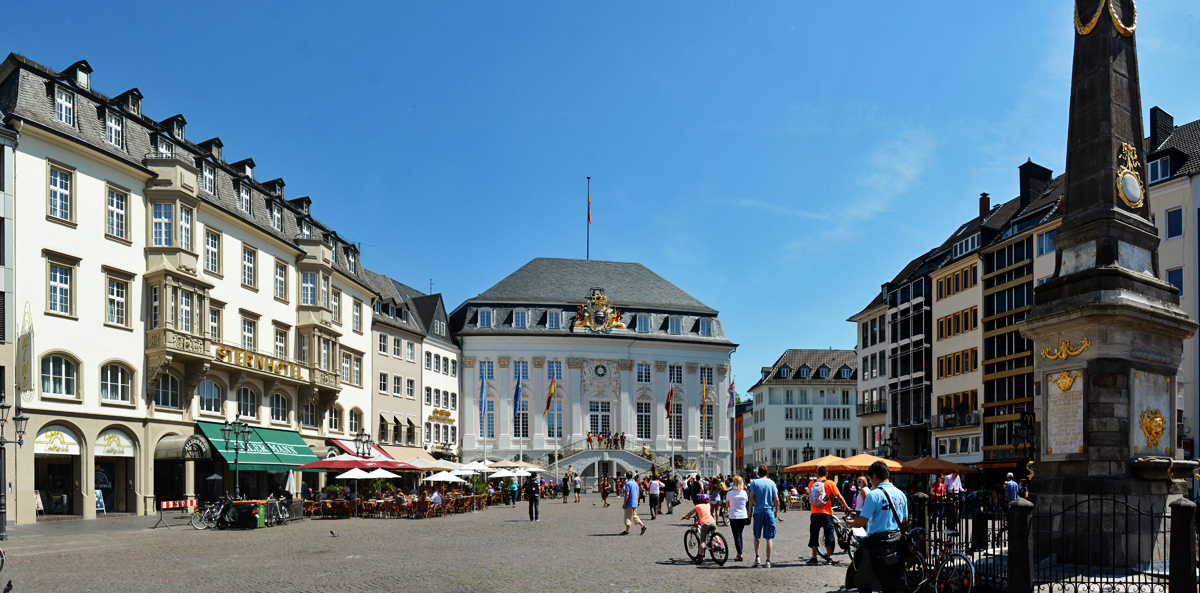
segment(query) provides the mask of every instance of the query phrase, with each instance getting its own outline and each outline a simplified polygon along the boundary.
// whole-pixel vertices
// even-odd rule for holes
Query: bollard
[[[923,528],[926,535],[924,539],[926,541],[931,538],[930,523],[930,499],[929,495],[923,492],[918,492],[912,496],[913,501],[911,517],[911,525]],[[929,558],[928,542],[920,551],[923,557]]]
[[[1031,515],[1035,508],[1035,504],[1025,499],[1019,498],[1007,504],[1007,517],[1009,533],[1006,587],[1007,593],[1027,593],[1033,590],[1033,567],[1031,527]]]
[[[1171,510],[1171,534],[1169,555],[1169,591],[1195,591],[1197,587],[1197,537],[1194,525],[1197,505],[1185,497],[1172,502],[1169,506]]]
[[[971,542],[970,546],[972,550],[982,551],[988,549],[989,529],[988,521],[989,517],[986,507],[989,503],[987,497],[981,496],[976,497],[977,502],[976,507],[972,509],[971,534]]]

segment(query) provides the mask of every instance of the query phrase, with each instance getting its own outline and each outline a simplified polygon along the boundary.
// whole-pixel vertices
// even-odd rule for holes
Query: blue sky
[[[854,327],[844,319],[860,310],[906,262],[939,242],[976,212],[980,191],[1005,200],[1017,195],[1017,166],[1029,158],[1060,173],[1064,168],[1072,42],[1072,1],[1013,2],[719,3],[702,2],[205,3],[87,3],[48,10],[35,2],[12,5],[4,47],[60,70],[81,58],[94,66],[93,86],[111,95],[139,86],[147,115],[160,119],[183,112],[191,140],[221,136],[228,161],[254,157],[260,179],[285,178],[289,197],[312,196],[314,215],[363,247],[366,265],[422,290],[442,292],[449,308],[487,288],[534,257],[584,257],[586,176],[592,176],[593,217],[591,253],[594,259],[641,262],[720,312],[726,332],[739,345],[733,368],[743,391],[786,348],[854,348]],[[1143,107],[1162,106],[1181,123],[1200,119],[1199,6],[1183,0],[1138,1],[1138,41]]]

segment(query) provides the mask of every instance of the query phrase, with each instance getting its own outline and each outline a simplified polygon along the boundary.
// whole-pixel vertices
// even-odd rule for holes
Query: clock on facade
[[[606,376],[607,372],[606,366],[602,364],[599,364],[594,367],[594,374],[598,377],[602,378]]]

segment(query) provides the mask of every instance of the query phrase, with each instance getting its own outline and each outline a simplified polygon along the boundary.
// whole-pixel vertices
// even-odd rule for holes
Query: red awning
[[[352,455],[357,455],[353,442],[339,439],[329,439],[335,446]],[[373,456],[381,456],[390,459],[394,458],[376,444],[372,444],[373,449],[377,454]]]

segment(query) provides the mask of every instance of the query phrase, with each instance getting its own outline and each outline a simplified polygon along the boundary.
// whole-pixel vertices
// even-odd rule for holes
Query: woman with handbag
[[[875,590],[890,593],[896,592],[902,583],[905,563],[908,556],[908,544],[901,528],[908,519],[906,495],[890,483],[890,471],[881,460],[870,465],[866,472],[873,488],[866,496],[860,515],[846,523],[850,528],[865,527],[867,533],[852,564],[852,569],[856,571],[853,584],[862,593],[870,593]]]

